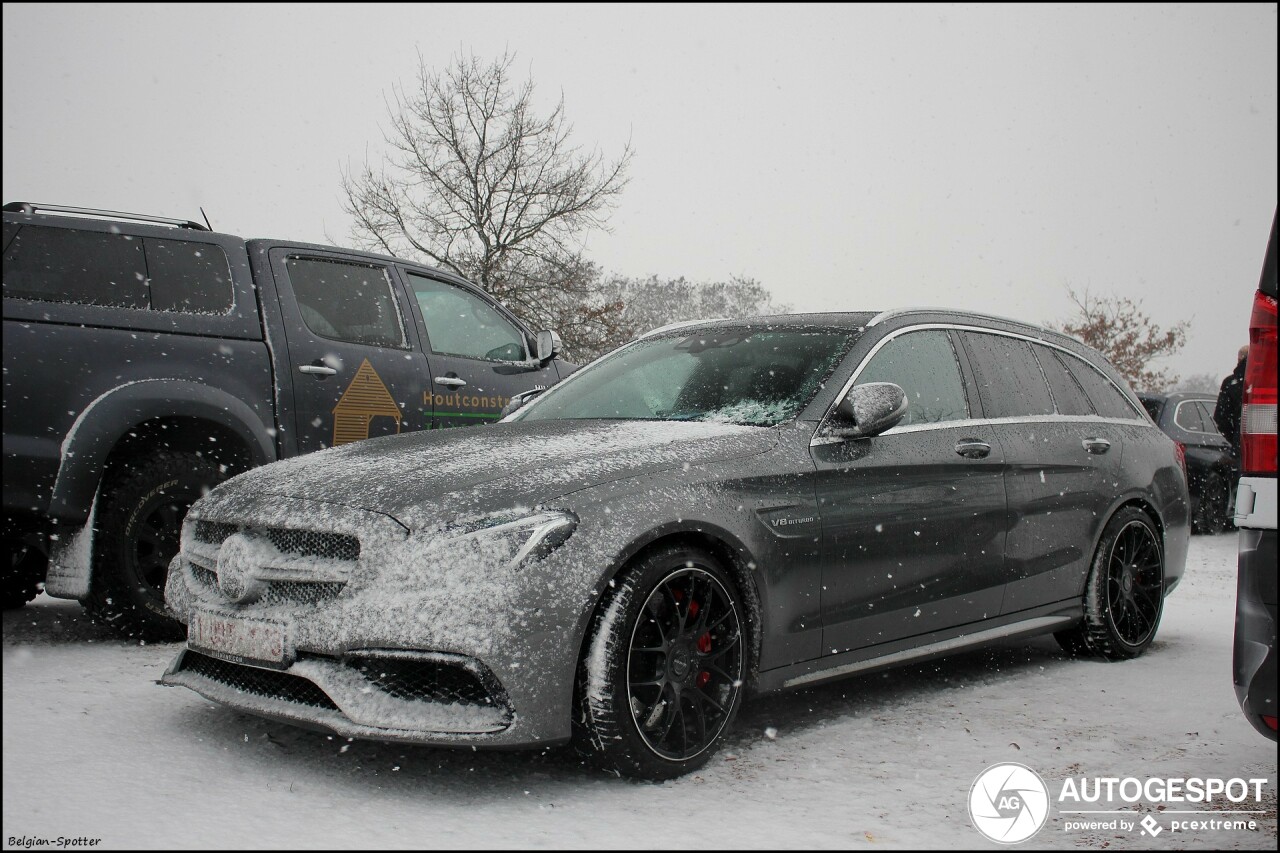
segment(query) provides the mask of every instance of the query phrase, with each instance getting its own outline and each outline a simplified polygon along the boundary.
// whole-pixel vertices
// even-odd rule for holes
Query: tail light
[[[1277,474],[1277,300],[1261,291],[1256,292],[1250,324],[1250,348],[1246,367],[1241,421],[1242,474]]]
[[[1184,480],[1188,479],[1185,451],[1186,447],[1184,443],[1174,440],[1175,450],[1175,457],[1184,475]]]

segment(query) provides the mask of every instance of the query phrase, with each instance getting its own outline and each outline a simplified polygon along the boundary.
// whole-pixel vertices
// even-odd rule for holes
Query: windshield
[[[702,421],[772,426],[796,416],[813,397],[856,337],[849,329],[769,329],[729,328],[638,341],[618,350],[564,384],[551,389],[514,416],[516,420],[603,419]]]

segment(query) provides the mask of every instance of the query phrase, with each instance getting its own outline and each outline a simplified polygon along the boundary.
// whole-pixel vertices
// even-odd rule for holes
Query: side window
[[[1032,348],[1048,382],[1058,413],[1062,415],[1092,415],[1093,410],[1083,390],[1051,349],[1034,343]]]
[[[149,276],[151,307],[156,310],[204,314],[226,314],[233,306],[233,291],[227,258],[220,247],[207,243],[145,238],[144,244]]]
[[[1055,409],[1046,378],[1026,341],[1002,335],[964,332],[964,341],[969,352],[985,415],[989,418],[1040,416],[1053,414]]]
[[[1079,358],[1067,355],[1064,359],[1073,376],[1077,379],[1091,401],[1097,414],[1103,417],[1130,419],[1136,419],[1138,414],[1112,382],[1099,371]]]
[[[857,383],[892,382],[903,388],[908,401],[907,415],[900,423],[904,425],[967,419],[969,412],[959,365],[948,334],[938,329],[903,334],[891,339],[878,350],[857,376]]]
[[[409,272],[407,277],[423,316],[432,350],[439,354],[498,361],[523,361],[527,355],[524,335],[489,303],[461,288]]]
[[[402,348],[406,346],[406,338],[388,275],[382,267],[322,259],[293,257],[286,261],[288,272],[304,323],[318,336],[365,345]]]
[[[1200,409],[1195,401],[1184,401],[1178,405],[1175,415],[1175,423],[1184,430],[1196,432],[1204,432],[1208,431],[1201,417]]]
[[[28,225],[22,227],[9,243],[3,255],[3,296],[23,299],[142,309],[149,308],[146,267],[141,240],[125,235]]]
[[[1214,434],[1220,434],[1216,424],[1213,419],[1213,414],[1214,406],[1205,401],[1201,400],[1195,402],[1200,410],[1201,418],[1205,431]]]

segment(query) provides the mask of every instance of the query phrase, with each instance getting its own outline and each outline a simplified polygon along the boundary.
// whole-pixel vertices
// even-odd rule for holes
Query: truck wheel
[[[47,555],[38,542],[38,535],[6,531],[5,546],[9,563],[0,592],[4,610],[17,609],[34,599],[39,593],[45,580],[47,565]]]
[[[214,462],[194,454],[167,451],[126,462],[115,471],[104,485],[95,520],[94,569],[89,598],[83,603],[92,616],[127,638],[158,641],[181,640],[185,635],[185,626],[167,614],[163,594],[169,562],[178,553],[181,524],[192,503],[227,477]]]

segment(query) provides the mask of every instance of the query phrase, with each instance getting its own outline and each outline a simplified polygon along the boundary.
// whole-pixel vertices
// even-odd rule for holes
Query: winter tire
[[[1105,528],[1092,563],[1084,594],[1084,621],[1077,626],[1054,635],[1066,650],[1100,656],[1110,660],[1127,660],[1141,655],[1154,639],[1162,613],[1164,594],[1164,565],[1161,539],[1149,515],[1134,507],[1125,507],[1113,516]]]
[[[1198,534],[1219,534],[1227,528],[1227,510],[1229,499],[1227,482],[1217,473],[1210,473],[1206,479],[1193,511],[1192,532]]]
[[[577,744],[601,766],[622,776],[653,780],[672,779],[704,765],[721,744],[741,705],[749,664],[746,612],[733,582],[716,559],[701,550],[671,546],[649,554],[618,576],[595,615],[579,678]]]
[[[162,451],[147,458],[130,460],[114,471],[105,484],[95,518],[94,547],[94,570],[89,597],[83,604],[92,616],[125,637],[153,641],[181,640],[185,635],[185,627],[166,612],[164,590],[169,560],[178,553],[181,524],[189,507],[207,491],[227,477],[214,462],[193,454]]]

